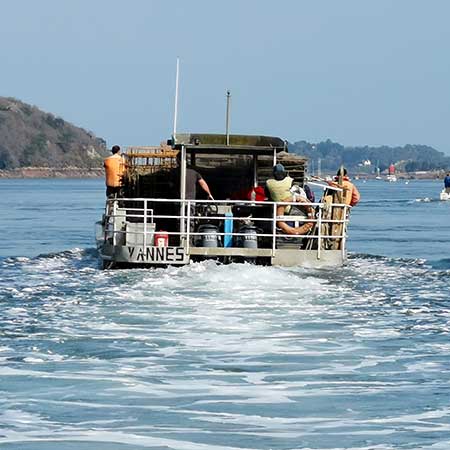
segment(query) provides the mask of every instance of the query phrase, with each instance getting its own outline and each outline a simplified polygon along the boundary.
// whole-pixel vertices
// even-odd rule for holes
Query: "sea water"
[[[94,246],[94,223],[102,214],[104,191],[102,180],[0,180],[0,448],[9,450],[254,449],[420,449],[441,450],[450,449],[450,280],[449,233],[450,202],[438,202],[441,181],[379,182],[358,183],[363,200],[352,212],[348,245],[351,257],[344,268],[317,270],[232,264],[224,267],[209,261],[182,268],[100,271]]]

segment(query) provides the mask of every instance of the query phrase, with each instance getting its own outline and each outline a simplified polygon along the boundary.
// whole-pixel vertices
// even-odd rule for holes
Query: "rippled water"
[[[92,240],[92,223],[101,209],[103,190],[98,180],[26,182],[22,193],[42,201],[40,209],[27,204],[16,208],[20,195],[16,191],[0,201],[3,212],[10,201],[12,213],[0,218],[9,243],[1,248],[0,275],[0,448],[28,450],[119,449],[366,449],[450,449],[450,261],[448,250],[450,203],[415,201],[423,197],[437,198],[441,184],[433,182],[403,184],[369,183],[360,185],[364,200],[353,213],[348,266],[335,270],[304,270],[240,265],[218,266],[210,261],[181,268],[146,270],[99,271]],[[54,225],[51,232],[36,229],[43,219]],[[15,182],[3,182],[4,191],[12,190]],[[48,192],[57,185],[59,194],[53,199]],[[74,208],[63,206],[65,197]]]

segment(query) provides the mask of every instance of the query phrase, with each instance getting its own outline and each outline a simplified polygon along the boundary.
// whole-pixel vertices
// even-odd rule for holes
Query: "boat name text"
[[[183,262],[185,257],[184,248],[180,247],[149,247],[145,248],[133,247],[128,247],[129,257],[134,260],[138,262],[153,262],[168,263]]]

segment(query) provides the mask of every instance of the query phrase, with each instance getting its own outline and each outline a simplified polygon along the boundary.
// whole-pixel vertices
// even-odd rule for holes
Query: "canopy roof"
[[[287,143],[280,138],[276,137],[253,135],[229,135],[229,145],[226,144],[227,138],[225,134],[186,133],[177,133],[173,138],[172,145],[174,149],[179,149],[183,146],[188,150],[200,153],[224,153],[232,154],[237,153],[243,154],[247,153],[252,154],[273,154],[274,150],[277,152],[286,151]]]

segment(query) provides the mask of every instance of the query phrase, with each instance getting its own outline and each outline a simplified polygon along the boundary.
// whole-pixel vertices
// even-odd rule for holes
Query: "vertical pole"
[[[229,134],[230,114],[230,105],[231,95],[229,90],[227,90],[226,99],[227,97],[226,108],[226,144],[228,147],[229,143]]]
[[[258,167],[257,160],[257,156],[255,153],[253,156],[253,186],[255,189],[258,185],[258,178],[257,173]]]
[[[117,201],[115,198],[113,201],[113,246],[117,245],[116,244],[116,215]]]
[[[179,81],[179,58],[177,58],[176,69],[176,81],[175,94],[174,115],[173,133],[173,137],[175,137],[176,133],[177,125],[178,103],[178,99]]]
[[[317,259],[320,260],[321,256],[322,237],[321,235],[322,215],[322,204],[320,204],[319,207],[319,213],[317,221],[318,235],[318,239],[317,255]]]
[[[106,242],[107,238],[108,229],[109,225],[109,218],[111,206],[110,205],[109,199],[106,200],[105,208],[104,219],[103,232],[104,242]]]
[[[182,216],[185,216],[185,212],[186,204],[185,206],[186,194],[186,149],[184,145],[182,145],[181,150],[181,162],[180,160],[181,165],[180,170],[180,200],[181,198],[180,207],[180,228],[181,236],[185,237],[184,236],[185,230],[185,218]]]
[[[144,249],[146,249],[147,243],[147,200],[144,200],[144,226],[143,228],[144,232],[143,241],[143,245]]]
[[[275,202],[273,205],[273,212],[272,231],[272,257],[276,256],[275,255],[276,241],[276,219],[277,209],[277,205]]]
[[[344,207],[343,221],[342,228],[342,238],[341,249],[342,259],[345,260],[346,254],[346,236],[347,218],[349,213],[347,204]]]
[[[191,213],[190,215],[191,209],[191,201],[189,200],[188,199],[186,209],[187,207],[187,232],[185,244],[186,254],[189,255],[190,253],[190,235],[191,229],[190,231]]]

